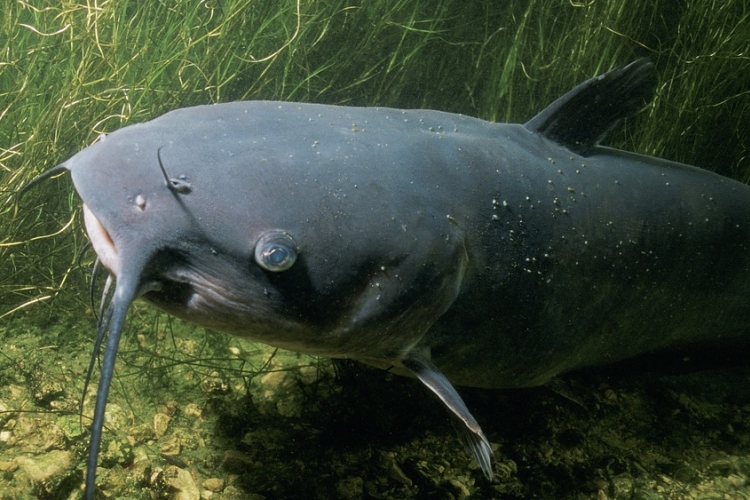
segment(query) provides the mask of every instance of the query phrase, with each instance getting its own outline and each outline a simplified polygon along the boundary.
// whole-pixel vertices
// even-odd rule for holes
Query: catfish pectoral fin
[[[467,452],[474,457],[474,458],[488,480],[493,479],[492,458],[493,453],[487,439],[479,427],[476,432],[469,428],[465,423],[462,418],[451,412],[451,418],[459,438]]]
[[[475,459],[487,478],[491,480],[493,476],[492,463],[492,451],[488,441],[477,422],[454,387],[440,370],[431,362],[427,356],[416,354],[411,354],[402,361],[404,366],[413,372],[415,376],[441,400],[449,411],[452,421],[465,448]]]

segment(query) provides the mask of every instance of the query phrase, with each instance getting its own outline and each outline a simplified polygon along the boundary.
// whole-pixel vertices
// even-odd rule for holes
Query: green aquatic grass
[[[750,14],[744,2],[590,2],[510,1],[501,9],[494,2],[420,1],[397,0],[361,3],[300,1],[264,2],[244,0],[209,3],[154,2],[138,5],[113,1],[88,6],[70,2],[22,3],[5,0],[0,28],[0,185],[7,196],[40,172],[94,141],[98,135],[152,117],[179,106],[244,99],[280,99],[350,104],[440,108],[500,121],[524,121],[579,81],[643,55],[655,60],[662,84],[650,109],[613,143],[703,166],[742,179],[748,179],[748,85]],[[56,295],[66,284],[84,242],[75,213],[79,204],[64,180],[32,189],[17,208],[9,197],[2,204],[0,294],[4,306],[1,315]],[[56,234],[69,224],[74,230]]]
[[[0,185],[5,196],[0,207],[0,316],[51,299],[68,286],[71,275],[81,276],[75,258],[85,243],[77,213],[79,203],[66,180],[47,183],[28,192],[19,206],[10,195],[31,178],[94,141],[98,135],[181,106],[246,99],[281,99],[359,105],[438,108],[500,121],[525,121],[576,83],[640,56],[649,56],[655,61],[661,84],[653,104],[611,140],[614,145],[692,163],[747,181],[750,175],[747,117],[750,99],[746,74],[750,65],[750,13],[745,2],[737,0],[698,2],[618,2],[511,0],[501,7],[495,2],[388,0],[376,2],[319,1],[314,0],[132,3],[18,2],[2,0],[0,26]],[[72,310],[80,306],[82,279],[78,278],[68,299]]]

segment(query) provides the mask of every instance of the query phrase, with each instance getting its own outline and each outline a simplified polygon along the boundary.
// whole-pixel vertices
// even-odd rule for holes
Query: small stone
[[[201,381],[201,388],[206,394],[216,396],[226,394],[230,392],[230,387],[228,382],[219,372],[215,371]]]
[[[280,399],[276,402],[276,407],[278,412],[281,416],[289,418],[300,417],[302,413],[303,407],[301,401],[297,398],[292,396],[288,396]]]
[[[171,437],[160,449],[160,454],[163,456],[178,456],[181,452],[182,446],[179,439],[176,437]]]
[[[734,488],[738,490],[744,488],[747,483],[747,479],[743,477],[736,474],[730,474],[727,478],[727,482]]]
[[[224,489],[225,485],[225,481],[220,478],[209,478],[202,482],[202,487],[213,492],[220,492]]]
[[[362,498],[363,494],[364,484],[362,477],[350,476],[338,481],[336,486],[336,490],[339,498],[342,500],[356,500]]]
[[[120,406],[115,403],[109,403],[105,412],[105,426],[111,429],[122,429],[127,428],[130,424],[132,419],[130,414],[127,412]]]
[[[228,485],[223,492],[221,496],[221,500],[266,500],[263,495],[255,494],[249,494],[238,488],[232,485]]]
[[[100,453],[100,462],[103,466],[108,468],[116,464],[124,465],[127,464],[131,464],[134,457],[133,447],[128,439],[124,438],[116,438],[109,441],[102,449]]]
[[[620,474],[612,478],[612,488],[614,492],[616,498],[632,498],[634,490],[633,484],[633,480],[631,476],[627,474]]]
[[[133,464],[126,469],[130,481],[136,484],[147,484],[149,478],[152,470],[151,460],[144,454],[144,456],[139,457],[134,460]]]
[[[163,472],[162,479],[170,494],[169,496],[170,500],[200,500],[200,492],[198,487],[189,471],[173,466],[169,466]]]
[[[197,404],[193,403],[189,403],[184,407],[183,412],[184,415],[190,418],[194,418],[196,419],[201,418],[202,414],[202,410]]]
[[[179,402],[173,400],[166,403],[164,408],[162,412],[171,417],[175,415],[177,412],[179,408]]]
[[[303,366],[299,368],[299,374],[301,382],[306,385],[309,385],[319,380],[320,372],[317,366]]]
[[[390,460],[388,467],[388,473],[389,477],[410,488],[413,484],[413,481],[407,476],[394,460]]]
[[[229,450],[225,452],[221,465],[222,469],[229,473],[242,474],[255,465],[251,457],[236,450]]]
[[[468,488],[462,483],[456,479],[450,479],[448,482],[449,489],[452,491],[457,499],[462,500],[469,498],[470,494],[471,494]]]
[[[16,461],[20,467],[29,477],[34,483],[39,484],[47,483],[55,476],[62,475],[71,465],[71,453],[66,451],[52,451],[50,452],[32,457],[24,456],[17,457]]]
[[[37,403],[41,405],[47,405],[55,399],[61,398],[64,394],[64,386],[63,382],[59,380],[50,372],[45,370],[40,367],[36,367],[29,373],[29,381],[33,396]]]
[[[18,465],[17,462],[13,461],[0,461],[0,472],[13,472],[18,469]]]
[[[6,442],[11,445],[16,445],[24,447],[26,451],[35,452],[44,452],[52,450],[63,450],[67,448],[65,434],[64,432],[57,424],[40,419],[19,417],[12,429],[12,434]]]
[[[136,426],[130,428],[128,437],[131,442],[131,445],[141,444],[153,439],[154,439],[154,431],[153,426],[146,423],[143,423]]]
[[[261,380],[261,384],[265,386],[273,387],[287,387],[293,385],[294,382],[290,376],[288,371],[282,370],[278,370],[276,371],[272,371],[262,376]]]
[[[154,434],[157,439],[161,438],[166,434],[171,418],[170,416],[164,413],[156,413],[153,418],[153,424]]]

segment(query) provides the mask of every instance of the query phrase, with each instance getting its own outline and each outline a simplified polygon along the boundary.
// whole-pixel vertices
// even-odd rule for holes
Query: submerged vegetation
[[[67,177],[38,185],[18,200],[13,193],[41,172],[61,162],[103,134],[183,106],[249,99],[275,99],[350,105],[440,109],[498,121],[523,122],[580,81],[643,56],[653,59],[660,82],[654,102],[608,140],[614,146],[697,165],[746,182],[750,177],[750,7],[744,0],[559,1],[555,0],[466,1],[458,0],[224,0],[185,2],[72,2],[0,0],[0,247],[0,428],[0,446],[11,454],[0,457],[0,480],[17,489],[0,488],[0,498],[20,498],[26,486],[30,497],[53,498],[75,491],[87,438],[78,424],[78,401],[93,334],[93,313],[86,282],[92,259],[80,223],[79,202]],[[208,424],[216,425],[216,441],[231,449],[222,436],[260,440],[266,454],[255,461],[283,460],[273,446],[294,454],[288,440],[246,435],[249,420],[261,426],[267,419],[225,409],[224,395],[254,390],[263,414],[296,418],[296,438],[309,445],[313,410],[330,387],[321,381],[307,381],[305,368],[278,385],[297,395],[270,403],[277,391],[252,385],[253,374],[283,367],[269,350],[176,323],[181,333],[171,336],[172,322],[147,307],[137,306],[131,314],[133,338],[125,339],[123,366],[113,395],[130,425],[109,423],[113,430],[127,428],[129,440],[119,435],[105,443],[104,467],[117,466],[128,482],[151,484],[121,471],[138,462],[139,446],[157,441],[165,469],[221,461],[212,456],[183,459],[165,452],[163,438],[175,439],[191,450],[202,448],[184,437],[136,431],[157,407],[178,400],[183,408],[177,419],[190,423],[199,439],[209,439]],[[585,499],[596,481],[606,476],[610,484],[605,494],[614,495],[613,475],[633,472],[622,458],[602,463],[580,431],[553,429],[543,425],[525,457],[522,452],[502,463],[509,471],[506,483],[479,490],[465,471],[469,459],[440,458],[442,468],[453,471],[443,496],[459,498],[469,489],[480,497],[542,495]],[[349,456],[352,463],[294,473],[303,478],[326,476],[320,497],[333,492],[345,499],[347,484],[356,492],[355,464],[383,460],[388,481],[405,490],[397,495],[375,481],[371,497],[417,495],[438,487],[421,477],[423,453],[418,443],[410,459],[397,463],[391,450],[376,457]],[[73,449],[72,474],[28,485],[14,476],[13,457],[52,452]],[[674,472],[667,447],[651,449],[659,467],[640,476],[644,485],[661,473],[687,489],[711,476],[685,457],[685,468]],[[732,412],[710,397],[710,408],[685,400],[669,382],[661,385],[674,411],[690,412],[703,426]],[[43,443],[20,448],[23,440],[5,439],[13,426],[27,426],[27,445],[38,426],[58,426],[65,446]],[[259,478],[246,478],[231,463],[222,470],[243,477],[238,490],[280,497],[297,487],[295,483],[267,485]],[[622,409],[628,400],[649,406],[641,388],[619,393],[597,386],[596,405]],[[521,411],[543,406],[564,422],[580,420],[575,410],[560,411],[555,399],[544,396]],[[544,432],[579,451],[564,457],[545,455]],[[724,469],[750,477],[750,459],[727,459]],[[746,442],[747,436],[717,430],[709,439]],[[600,472],[581,478],[569,464],[582,462]],[[206,421],[185,410],[188,402],[202,401]],[[542,469],[512,470],[525,460],[545,463]],[[290,361],[317,370],[314,359],[301,361],[294,355]],[[626,448],[626,438],[600,437]],[[428,436],[425,448],[447,446]],[[132,399],[149,398],[146,410]],[[315,461],[311,451],[296,460]],[[732,415],[734,427],[748,426]],[[169,395],[156,395],[169,385]]]
[[[578,82],[644,55],[655,61],[661,84],[652,106],[614,142],[618,146],[693,164],[744,180],[750,176],[750,149],[747,119],[750,97],[746,76],[750,65],[750,8],[742,1],[688,2],[592,2],[514,1],[499,9],[494,2],[384,0],[377,2],[290,0],[278,2],[248,0],[186,3],[154,2],[138,6],[125,2],[32,4],[5,0],[0,33],[0,184],[7,196],[43,170],[64,160],[100,135],[182,106],[249,99],[277,99],[340,104],[442,109],[498,121],[525,121]],[[51,183],[27,193],[19,211],[8,201],[2,205],[0,236],[0,317],[21,305],[60,294],[85,240],[71,231],[56,235],[73,217],[78,204],[68,183]]]

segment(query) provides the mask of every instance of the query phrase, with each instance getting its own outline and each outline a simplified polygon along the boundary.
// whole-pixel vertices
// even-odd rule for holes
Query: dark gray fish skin
[[[85,205],[87,227],[98,255],[117,279],[110,336],[102,371],[111,373],[123,318],[131,301],[139,295],[174,315],[212,328],[281,347],[327,356],[352,358],[417,377],[443,401],[464,432],[461,437],[488,476],[492,475],[489,444],[452,384],[490,388],[535,386],[565,371],[603,364],[676,345],[746,338],[750,313],[750,187],[688,165],[596,146],[599,139],[621,119],[637,110],[653,91],[654,79],[652,64],[642,60],[579,85],[525,125],[498,124],[444,112],[254,101],[179,109],[154,120],[119,130],[64,162]],[[256,243],[274,230],[289,236],[298,255],[289,269],[269,272],[255,260]],[[86,493],[91,498],[106,391],[99,396]]]

